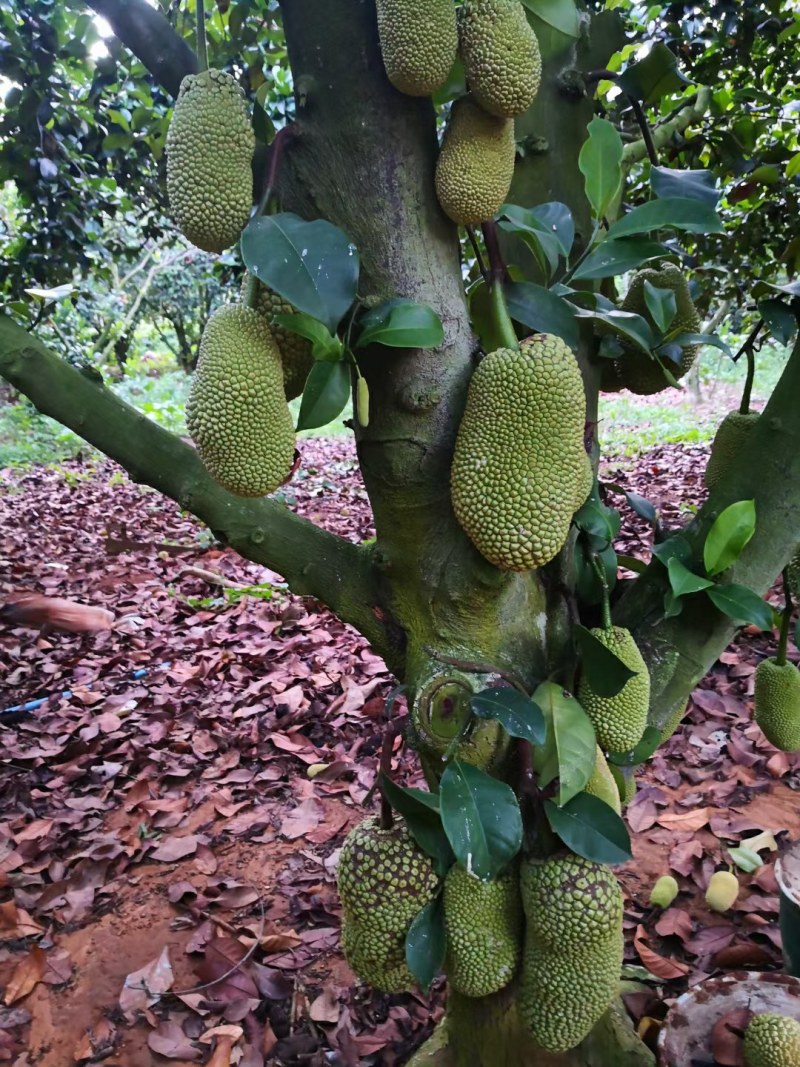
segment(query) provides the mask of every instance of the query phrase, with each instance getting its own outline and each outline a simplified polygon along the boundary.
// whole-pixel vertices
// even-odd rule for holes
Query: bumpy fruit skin
[[[511,981],[517,969],[521,953],[522,910],[517,873],[509,871],[490,882],[482,882],[456,864],[449,870],[444,883],[444,916],[448,947],[446,967],[449,986],[460,994],[471,997],[486,997],[502,989]]]
[[[513,175],[516,152],[513,120],[488,115],[467,95],[453,104],[436,166],[435,183],[439,203],[450,219],[461,225],[476,225],[493,217],[507,198]]]
[[[678,883],[674,877],[670,875],[666,875],[659,878],[651,890],[649,901],[650,905],[664,909],[669,907],[678,895],[679,889]]]
[[[208,252],[220,253],[236,242],[248,221],[252,203],[252,163],[255,141],[245,96],[233,77],[225,72],[212,69],[183,78],[166,141],[167,165],[167,185],[170,207],[177,224],[186,238],[196,246]]]
[[[706,903],[711,910],[722,913],[730,909],[737,899],[740,887],[736,877],[731,871],[716,871],[711,878],[705,896]]]
[[[623,954],[623,903],[621,889],[610,869],[574,855],[561,853],[546,860],[525,860],[521,867],[521,888],[526,927],[518,1005],[521,1018],[537,1042],[546,1050],[560,1053],[578,1045],[606,1011],[616,995]]]
[[[188,430],[208,471],[218,483],[237,495],[255,497],[271,493],[283,483],[291,472],[295,450],[294,428],[283,390],[283,373],[279,353],[266,322],[256,311],[237,305],[227,305],[217,310],[208,321],[200,345],[199,357],[186,409]]]
[[[682,700],[678,704],[674,712],[670,714],[662,728],[660,741],[661,745],[671,738],[681,724],[686,713],[688,702]]]
[[[597,746],[596,760],[594,769],[584,789],[585,792],[597,797],[610,806],[617,814],[621,814],[621,799],[619,789],[601,748]]]
[[[744,1054],[746,1067],[800,1067],[800,1022],[792,1018],[772,1013],[755,1014],[745,1031]]]
[[[521,0],[468,0],[460,9],[458,23],[460,48],[464,63],[467,82],[476,101],[487,112],[502,117],[512,117],[524,113],[534,102],[541,80],[541,57],[537,39],[528,22]]]
[[[774,658],[762,660],[755,672],[754,695],[755,720],[768,740],[776,747],[785,752],[800,752],[800,672],[791,662],[779,666]]]
[[[649,268],[636,272],[621,306],[622,311],[635,313],[653,323],[646,304],[645,281],[658,288],[672,290],[676,298],[676,314],[668,329],[691,333],[700,332],[701,319],[691,298],[687,282],[679,268],[672,264],[666,264],[659,270]],[[611,372],[606,370],[602,387],[610,391],[625,388],[638,395],[649,395],[660,392],[669,385],[658,362],[635,348],[623,345],[623,355],[614,362]],[[699,351],[699,345],[687,345],[683,348],[679,366],[665,357],[664,364],[674,378],[681,379],[691,368]]]
[[[266,319],[279,350],[283,369],[285,398],[288,402],[303,393],[306,380],[314,362],[311,342],[276,323],[275,316],[297,314],[297,309],[267,286],[257,282],[255,309]],[[243,299],[249,283],[249,274],[246,274],[242,286]]]
[[[403,93],[414,96],[429,96],[445,83],[455,62],[458,42],[455,11],[453,0],[376,0],[379,36],[384,65],[390,82]]]
[[[381,830],[377,818],[369,818],[353,829],[342,846],[337,872],[338,888],[343,910],[342,945],[347,962],[361,979],[383,992],[397,992],[414,988],[417,984],[405,962],[405,939],[411,923],[420,910],[435,898],[438,882],[431,859],[419,849],[404,824],[397,820],[390,830]]]
[[[619,791],[621,806],[624,809],[635,797],[637,790],[637,783],[633,772],[631,768],[624,768],[613,765],[609,765],[610,771]]]
[[[735,464],[738,456],[745,446],[759,419],[759,413],[742,414],[738,412],[730,412],[723,420],[718,428],[712,443],[709,459],[704,475],[704,483],[709,490],[714,488]]]
[[[637,672],[615,697],[601,697],[592,690],[585,675],[581,680],[576,696],[594,725],[598,743],[607,752],[625,752],[637,745],[646,728],[650,694],[650,678],[646,664],[630,632],[622,627],[613,627],[607,630],[600,628],[592,629],[591,633],[631,670]]]
[[[787,576],[792,595],[796,600],[800,600],[800,547],[790,561],[787,567]]]
[[[542,567],[560,551],[566,541],[572,516],[585,499],[587,459],[583,439],[586,406],[582,377],[573,353],[559,337],[536,334],[522,343],[519,351],[499,349],[487,356],[472,375],[464,414],[458,431],[451,473],[451,498],[458,521],[482,555],[501,570],[522,571]]]

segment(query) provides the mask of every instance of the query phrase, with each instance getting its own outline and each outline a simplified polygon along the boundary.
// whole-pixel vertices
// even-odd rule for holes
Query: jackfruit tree
[[[791,751],[800,746],[800,686],[793,647],[800,508],[798,285],[782,273],[796,249],[749,289],[743,288],[735,196],[720,200],[754,159],[725,170],[715,153],[720,130],[752,97],[744,90],[732,100],[680,72],[676,50],[648,37],[634,5],[568,0],[261,0],[213,5],[69,0],[104,15],[117,38],[114,55],[139,57],[138,77],[175,100],[166,146],[160,202],[188,241],[239,264],[244,279],[205,325],[186,419],[192,443],[168,433],[109,391],[93,366],[59,359],[37,336],[21,302],[0,317],[0,374],[39,407],[205,522],[218,540],[283,575],[292,591],[321,600],[368,639],[399,680],[387,706],[387,738],[394,739],[400,692],[409,706],[403,740],[417,755],[426,789],[401,787],[384,759],[374,803],[341,849],[342,950],[358,979],[391,995],[445,975],[447,1017],[411,1064],[438,1067],[653,1067],[653,1053],[635,1032],[619,996],[625,901],[613,867],[631,858],[624,808],[636,792],[635,770],[679,727],[691,692],[743,624],[778,632],[776,657],[765,658],[756,678],[756,718],[770,742]],[[636,396],[674,388],[709,345],[747,366],[740,411],[725,416],[707,474],[708,500],[669,529],[649,501],[628,495],[653,532],[642,559],[617,556],[619,487],[601,474],[601,392],[629,388]],[[359,546],[294,514],[280,492],[302,462],[294,431],[327,425],[351,400],[358,459],[375,520],[376,540]],[[740,354],[701,326],[710,298],[702,260],[734,264],[752,328]],[[763,413],[749,411],[759,339],[769,335],[792,350]],[[792,48],[794,18],[772,2],[765,30]],[[794,126],[794,160],[781,187],[790,214],[800,159]],[[293,94],[269,110],[278,70]],[[253,53],[263,34],[271,80]],[[656,904],[677,888],[659,881]],[[302,394],[296,426],[287,403]],[[721,32],[728,50],[735,14]]]

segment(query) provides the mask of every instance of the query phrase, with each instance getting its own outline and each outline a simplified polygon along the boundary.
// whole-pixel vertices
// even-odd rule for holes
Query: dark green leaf
[[[561,256],[566,254],[561,251],[561,244],[556,235],[535,216],[533,211],[511,204],[505,204],[501,211],[499,227],[506,232],[513,233],[525,243],[535,257],[544,276],[548,279],[557,266]]]
[[[758,304],[758,309],[768,328],[773,337],[782,344],[788,345],[798,328],[797,317],[789,304],[777,299],[764,300]]]
[[[678,170],[670,168],[652,166],[650,172],[650,180],[653,191],[657,197],[664,198],[675,197],[685,199],[696,199],[714,208],[720,199],[721,193],[716,187],[717,181],[713,172],[706,170]]]
[[[297,426],[298,430],[312,429],[324,426],[336,419],[346,405],[350,395],[350,370],[348,364],[343,361],[333,362],[324,361],[315,363],[310,372],[305,386]]]
[[[609,590],[613,590],[616,584],[618,564],[617,556],[612,546],[608,545],[598,550],[584,544],[582,539],[576,557],[577,577],[576,590],[578,597],[583,603],[592,604],[600,604],[603,599],[603,589],[594,564],[594,555],[599,556]]]
[[[675,336],[674,341],[680,348],[693,344],[706,345],[716,348],[723,352],[730,357],[734,356],[728,344],[715,334],[681,332]]]
[[[544,21],[565,35],[577,38],[580,34],[580,24],[578,14],[574,0],[522,0],[524,6]]]
[[[482,880],[489,880],[496,876],[519,851],[522,840],[522,821],[518,801],[511,788],[478,768],[455,759],[447,765],[440,783],[440,807],[443,825],[456,858],[466,870]]]
[[[559,803],[564,804],[583,790],[595,766],[597,746],[593,725],[579,702],[555,683],[547,682],[541,684],[534,694],[534,699],[543,711],[547,727],[547,735],[544,745],[535,749],[533,755],[533,762],[540,786],[544,787],[556,778],[559,779]]]
[[[675,534],[667,540],[659,544],[654,545],[652,549],[653,555],[666,567],[670,559],[674,557],[687,564],[691,558],[692,552],[691,546],[687,539],[681,534]]]
[[[651,200],[633,209],[611,226],[609,230],[608,239],[617,239],[628,236],[648,233],[661,229],[676,229],[691,233],[710,234],[724,232],[724,227],[714,208],[700,200],[675,197]]]
[[[530,213],[556,241],[562,256],[567,257],[571,251],[575,236],[575,226],[573,216],[568,206],[560,202],[548,202],[529,209]]]
[[[706,591],[716,608],[740,624],[754,624],[762,630],[770,630],[773,625],[773,608],[752,590],[742,585],[733,583],[724,585],[714,585]]]
[[[617,275],[639,267],[648,261],[670,254],[667,246],[647,239],[634,237],[615,240],[607,239],[601,242],[573,274],[573,280],[600,279]]]
[[[443,327],[440,318],[432,308],[409,301],[395,301],[372,310],[362,320],[362,331],[356,344],[357,349],[376,343],[391,347],[410,348],[435,348],[442,344],[444,337]]]
[[[673,557],[668,560],[667,566],[671,588],[675,597],[680,597],[706,589],[713,584],[707,579],[697,575],[690,570],[677,558]]]
[[[706,571],[711,576],[721,573],[729,568],[739,557],[742,551],[754,535],[756,526],[755,500],[742,500],[730,505],[722,511],[715,521],[705,540],[703,552]]]
[[[607,757],[608,761],[618,766],[637,766],[650,758],[659,746],[661,742],[661,731],[654,727],[648,726],[639,742],[632,751],[624,753],[609,753]]]
[[[592,539],[592,546],[599,550],[610,544],[619,532],[621,521],[620,513],[615,509],[608,507],[592,496],[579,510],[573,518],[574,524]]]
[[[543,743],[546,733],[545,721],[541,709],[526,695],[513,688],[507,687],[493,687],[476,694],[471,701],[471,710],[478,718],[498,721],[510,736],[526,740],[535,745]]]
[[[677,309],[677,303],[675,293],[671,290],[658,287],[646,280],[644,284],[644,292],[647,308],[657,328],[662,334],[666,333],[675,316]],[[680,358],[680,351],[677,357]]]
[[[440,795],[416,789],[398,786],[388,776],[380,774],[380,788],[392,808],[402,816],[412,836],[422,850],[434,859],[437,873],[442,877],[455,859],[444,831],[439,811]]]
[[[584,318],[589,317],[597,321],[603,322],[615,336],[620,337],[649,353],[656,344],[657,340],[649,323],[640,315],[615,308],[607,309],[581,309],[577,311],[578,316]]]
[[[621,554],[617,556],[618,566],[642,575],[647,569],[647,564],[640,559],[627,555]]]
[[[538,332],[554,334],[560,337],[572,348],[576,348],[579,341],[579,332],[575,317],[576,313],[575,308],[567,300],[536,284],[527,282],[511,282],[504,287],[510,316],[518,323]]]
[[[623,150],[622,140],[616,127],[608,120],[595,116],[588,125],[588,137],[581,149],[579,157],[579,168],[585,179],[585,192],[596,218],[603,219],[620,192],[622,181],[622,169],[621,165]]]
[[[574,627],[574,634],[581,658],[583,674],[587,679],[593,691],[600,697],[612,697],[621,692],[628,680],[638,673],[631,670],[589,630],[578,623]]]
[[[406,936],[405,949],[406,962],[410,971],[419,983],[423,991],[427,991],[432,981],[441,971],[444,964],[447,943],[444,922],[444,912],[441,894],[424,906],[413,920]]]
[[[571,851],[594,862],[613,865],[627,862],[632,856],[629,834],[622,820],[610,806],[595,796],[584,793],[580,793],[561,808],[548,799],[545,804],[546,815],[551,828]]]
[[[274,317],[275,322],[286,329],[312,342],[312,351],[315,358],[337,360],[342,358],[342,346],[341,341],[330,333],[324,324],[306,314],[279,314]]]
[[[241,237],[241,253],[246,266],[257,278],[287,300],[297,309],[323,322],[332,334],[355,299],[359,272],[359,258],[356,249],[343,232],[325,219],[308,222],[289,212],[256,218],[248,224]]]
[[[647,104],[656,103],[664,96],[677,91],[692,82],[679,71],[677,56],[664,44],[659,42],[655,44],[647,55],[641,60],[627,67],[619,78],[617,83],[623,92]]]

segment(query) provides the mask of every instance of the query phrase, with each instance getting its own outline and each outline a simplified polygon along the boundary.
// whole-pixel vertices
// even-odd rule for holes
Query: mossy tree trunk
[[[457,525],[449,501],[449,472],[453,445],[477,351],[465,302],[456,229],[441,214],[432,188],[437,142],[433,105],[401,95],[386,80],[378,49],[374,0],[282,0],[281,6],[297,96],[297,136],[290,141],[280,176],[282,207],[309,218],[324,217],[341,227],[355,243],[363,261],[361,297],[406,297],[433,306],[445,325],[445,343],[437,350],[374,349],[359,360],[370,387],[372,416],[369,428],[356,430],[359,460],[375,516],[377,540],[371,548],[356,547],[313,527],[272,501],[241,501],[211,483],[192,449],[134,412],[96,382],[61,361],[8,319],[0,323],[0,373],[50,414],[122,463],[136,479],[154,486],[196,514],[237,551],[283,572],[294,591],[317,596],[364,633],[408,687],[410,701],[431,675],[446,672],[448,659],[513,673],[531,687],[562,661],[568,646],[568,613],[557,563],[549,576],[504,574],[482,559]],[[574,72],[599,67],[618,44],[614,20],[603,15],[576,41],[537,25],[546,61],[540,101],[517,127],[530,149],[518,168],[512,197],[526,206],[557,198],[568,203],[587,241],[588,217],[576,160],[593,107]],[[747,494],[758,501],[759,527],[734,576],[762,593],[793,551],[791,531],[800,528],[800,429],[792,416],[800,385],[800,351],[795,352],[738,479],[725,481],[689,531],[695,546],[722,506]],[[654,1060],[615,1006],[577,1050],[560,1056],[535,1049],[517,1021],[513,988],[481,1002],[452,997],[447,1026],[413,1063],[459,1067],[644,1067]],[[619,604],[620,619],[637,631],[652,665],[662,667],[652,709],[653,721],[662,722],[678,697],[685,697],[732,635],[731,623],[705,606],[662,625],[663,576],[655,564]],[[194,64],[143,0],[117,5],[91,0],[128,44],[170,86]],[[597,390],[587,335],[581,349],[590,420],[596,418]]]

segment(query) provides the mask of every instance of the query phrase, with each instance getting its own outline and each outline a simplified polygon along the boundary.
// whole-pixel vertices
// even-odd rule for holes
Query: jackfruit
[[[735,465],[739,455],[744,449],[748,440],[758,421],[760,414],[752,412],[747,414],[732,411],[723,420],[717,430],[712,443],[709,459],[704,475],[704,483],[709,490],[714,488]]]
[[[341,849],[337,872],[337,883],[343,911],[341,940],[346,959],[356,974],[367,983],[385,992],[397,992],[414,988],[417,984],[406,963],[405,939],[412,922],[421,909],[436,897],[438,882],[431,859],[419,849],[403,822],[396,820],[391,829],[381,829],[378,818],[368,818],[350,832]]]
[[[787,566],[787,577],[791,594],[796,601],[800,599],[800,549],[797,551]]]
[[[524,113],[533,103],[541,81],[541,57],[537,39],[527,19],[525,10],[520,0],[467,0],[460,9],[458,23],[460,49],[464,64],[467,83],[477,103],[487,112],[502,117],[512,117]]]
[[[587,459],[583,439],[586,407],[583,383],[576,359],[567,345],[558,337],[540,334],[523,341],[519,350],[501,348],[485,357],[473,374],[455,446],[451,475],[451,497],[456,517],[470,539],[485,558],[502,570],[523,571],[545,566],[564,546],[574,512],[584,501]]]
[[[453,754],[460,760],[492,773],[502,767],[511,747],[511,739],[497,720],[478,719],[472,716],[471,702],[477,691],[469,675],[450,670],[445,675],[436,675],[421,686],[412,703],[409,743],[422,753],[432,757],[439,765],[439,774],[444,768],[443,760],[457,736],[462,738]]]
[[[500,118],[487,114],[468,96],[456,101],[452,107],[436,166],[435,185],[439,203],[450,219],[461,225],[476,225],[493,217],[505,201],[512,181],[516,152],[513,120]]]
[[[216,481],[231,492],[243,496],[255,497],[271,493],[285,481],[291,472],[295,450],[294,428],[283,390],[283,374],[279,353],[265,320],[255,310],[236,305],[226,305],[216,311],[207,322],[200,344],[199,357],[186,408],[188,430],[195,443],[202,462]]]
[[[721,913],[730,909],[737,899],[740,887],[736,877],[731,871],[716,871],[711,878],[705,894],[706,903],[713,911]]]
[[[455,62],[458,44],[455,8],[452,0],[376,0],[380,45],[387,76],[392,84],[403,93],[414,96],[429,96],[445,83]]]
[[[754,1015],[747,1027],[744,1040],[744,1055],[746,1067],[800,1067],[800,1022],[790,1017],[772,1013],[763,1013]]]
[[[577,694],[578,700],[593,723],[598,743],[607,752],[627,752],[638,744],[646,728],[650,693],[650,679],[646,664],[630,632],[622,627],[613,627],[607,630],[600,628],[591,629],[591,633],[631,670],[637,673],[627,681],[621,691],[615,697],[601,697],[592,690],[585,673],[581,679]]]
[[[774,658],[762,660],[755,672],[754,695],[755,721],[772,745],[785,752],[800,752],[800,670],[790,662],[779,666]]]
[[[279,351],[283,369],[284,389],[286,400],[290,401],[302,393],[309,373],[314,363],[311,342],[275,322],[275,316],[296,314],[297,310],[294,306],[265,285],[257,283],[255,308],[266,320]],[[245,274],[242,287],[242,296],[243,300],[248,287],[250,278],[249,274]]]
[[[508,985],[516,972],[521,952],[522,922],[522,907],[517,873],[508,871],[489,882],[482,882],[458,865],[453,865],[444,880],[444,917],[448,949],[446,968],[449,986],[460,994],[471,997],[486,997]]]
[[[674,877],[670,875],[666,875],[659,878],[651,890],[649,901],[650,905],[664,909],[669,907],[678,895],[679,889],[678,883]]]
[[[585,792],[597,797],[612,808],[617,814],[621,814],[621,801],[619,789],[601,748],[597,746],[596,762],[592,773],[584,789]]]
[[[248,221],[252,204],[252,165],[255,141],[245,96],[233,77],[226,72],[211,69],[183,77],[166,140],[167,172],[167,189],[171,211],[180,230],[191,243],[207,252],[220,253],[235,243]]]
[[[676,710],[669,715],[664,724],[661,731],[660,744],[664,743],[672,737],[682,722],[688,706],[688,701],[682,700],[678,704]]]
[[[645,291],[645,281],[658,288],[672,290],[676,298],[676,314],[668,328],[669,333],[676,331],[691,333],[700,332],[701,319],[691,298],[687,282],[679,268],[667,262],[660,270],[649,268],[636,272],[621,306],[622,311],[635,313],[654,323],[647,307]],[[667,388],[669,384],[658,362],[641,351],[623,343],[623,355],[615,361],[612,374],[617,384],[610,389],[625,388],[639,395],[651,395]],[[675,379],[680,379],[692,368],[700,347],[695,344],[683,345],[680,364],[676,364],[670,359],[663,357],[664,365]]]
[[[623,901],[619,884],[610,869],[574,855],[561,853],[544,860],[525,860],[521,866],[521,889],[526,926],[518,1004],[520,1016],[538,1044],[548,1051],[563,1052],[578,1045],[610,1006],[616,995],[623,955]]]
[[[637,788],[636,780],[632,769],[628,767],[621,767],[611,764],[609,768],[617,786],[619,793],[621,805],[623,809],[633,800],[636,794]]]

